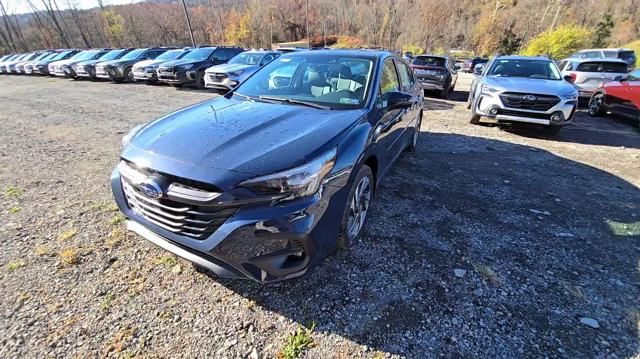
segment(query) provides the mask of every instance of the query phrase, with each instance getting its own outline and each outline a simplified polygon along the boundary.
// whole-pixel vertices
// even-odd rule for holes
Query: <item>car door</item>
[[[379,120],[375,130],[376,141],[382,149],[381,154],[383,172],[385,172],[396,156],[402,143],[400,140],[405,128],[401,122],[405,109],[392,109],[388,107],[388,98],[390,93],[400,91],[400,84],[397,72],[392,58],[387,58],[384,62],[380,74],[378,94],[376,101],[376,106]]]
[[[621,83],[620,90],[620,95],[621,99],[620,110],[631,117],[640,120],[640,70],[635,70],[628,75]]]

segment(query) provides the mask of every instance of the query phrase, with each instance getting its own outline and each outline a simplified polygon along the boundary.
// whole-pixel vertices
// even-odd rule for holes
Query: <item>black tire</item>
[[[559,133],[563,126],[559,125],[549,125],[543,127],[542,132],[546,135],[555,135]]]
[[[447,86],[447,87],[440,91],[440,98],[444,99],[448,99],[449,95],[451,91],[451,90],[450,86]]]
[[[606,106],[604,102],[604,94],[600,92],[593,95],[590,100],[588,106],[588,111],[590,116],[596,117],[603,116],[606,112]]]
[[[135,82],[133,75],[131,71],[131,68],[126,68],[123,74],[124,76],[124,81],[130,83]]]
[[[415,152],[417,148],[417,144],[419,136],[421,125],[423,115],[422,111],[421,111],[418,117],[416,125],[413,132],[411,141],[408,146],[406,150],[409,152]]]
[[[196,73],[196,86],[195,84],[196,89],[203,89],[205,88],[204,77],[204,71],[201,70]]]
[[[375,183],[371,169],[366,165],[362,165],[351,183],[351,185],[341,220],[340,227],[340,231],[338,236],[337,245],[338,249],[345,249],[354,245],[366,226],[370,205],[373,199]],[[369,198],[364,215],[364,218],[359,220],[360,225],[358,230],[354,235],[354,232],[349,230],[350,224],[354,224],[349,219],[355,220],[355,218],[358,214],[353,213],[351,204],[359,185],[364,181],[365,177],[368,182]]]

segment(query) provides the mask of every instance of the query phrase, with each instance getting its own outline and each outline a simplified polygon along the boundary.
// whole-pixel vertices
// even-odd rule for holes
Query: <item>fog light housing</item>
[[[551,119],[552,122],[560,122],[564,120],[564,117],[562,113],[557,112],[552,114],[550,119]]]
[[[496,107],[492,107],[488,110],[488,114],[492,116],[496,116],[498,113],[498,108]]]

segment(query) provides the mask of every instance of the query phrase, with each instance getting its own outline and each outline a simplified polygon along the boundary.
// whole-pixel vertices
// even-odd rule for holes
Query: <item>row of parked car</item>
[[[149,83],[166,83],[176,87],[192,85],[198,88],[209,88],[225,90],[231,90],[252,73],[282,54],[278,51],[256,50],[247,51],[239,47],[223,46],[180,47],[163,47],[77,50],[77,49],[46,50],[23,54],[7,55],[0,58],[0,73],[11,74],[46,75],[78,79],[107,80],[119,82],[145,81]]]
[[[614,49],[609,52],[617,54],[622,53],[626,57],[604,56],[608,51],[599,50],[600,56],[583,56],[597,50],[584,50],[556,63],[547,57],[497,56],[485,64],[477,64],[474,68],[474,78],[468,100],[468,107],[471,111],[471,123],[478,124],[481,120],[505,124],[525,123],[543,125],[546,132],[555,134],[566,124],[570,122],[580,102],[588,104],[588,113],[593,116],[600,116],[610,114],[629,119],[640,125],[640,69],[633,70],[633,64],[629,60],[635,61],[635,55],[629,56],[628,52],[621,49]]]

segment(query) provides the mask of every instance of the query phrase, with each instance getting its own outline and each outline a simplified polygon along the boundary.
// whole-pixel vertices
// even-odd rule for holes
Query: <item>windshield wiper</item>
[[[255,102],[255,98],[247,95],[242,94],[235,92],[233,92],[233,95],[238,95],[236,96],[242,97],[248,100],[248,101]]]
[[[328,110],[332,110],[332,108],[331,107],[318,104],[310,102],[299,100],[284,98],[273,97],[265,96],[260,96],[257,98],[264,100],[273,101],[295,104],[301,105],[318,109]]]

